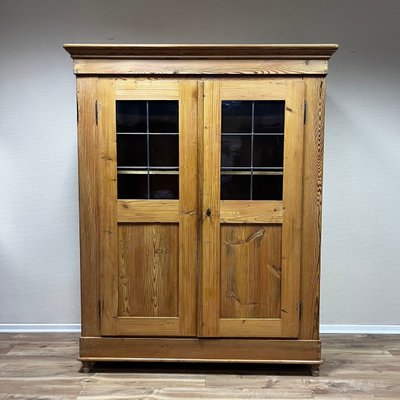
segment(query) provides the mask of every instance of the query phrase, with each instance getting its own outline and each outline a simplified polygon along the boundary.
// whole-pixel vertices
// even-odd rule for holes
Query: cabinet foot
[[[320,374],[320,365],[311,365],[310,368],[310,374],[315,377],[318,377]]]
[[[81,372],[86,374],[91,372],[91,371],[94,366],[95,362],[87,361],[82,361],[82,365]]]

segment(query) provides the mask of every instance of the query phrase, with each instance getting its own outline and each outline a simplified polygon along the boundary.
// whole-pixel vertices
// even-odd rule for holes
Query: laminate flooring
[[[31,334],[0,334],[0,399],[77,399],[81,400],[104,399],[164,400],[201,399],[216,400],[235,399],[307,399],[311,400],[332,399],[400,399],[400,335],[322,335],[324,365],[321,366],[319,378],[310,376],[307,368],[301,366],[225,364],[214,364],[98,363],[90,374],[80,373],[81,363],[77,361],[78,351],[78,334],[37,333]]]

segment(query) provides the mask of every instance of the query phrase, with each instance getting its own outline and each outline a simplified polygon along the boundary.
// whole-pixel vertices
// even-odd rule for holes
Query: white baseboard
[[[79,333],[81,329],[81,324],[0,324],[0,333],[31,333],[38,332],[73,333]]]
[[[320,334],[328,333],[337,334],[344,333],[351,334],[400,334],[400,325],[340,325],[322,324],[320,327]],[[0,324],[0,333],[28,333],[41,332],[80,333],[80,324]]]
[[[351,334],[400,334],[400,325],[342,325],[320,324],[320,333],[330,333],[339,334],[339,333],[346,334],[344,333]]]

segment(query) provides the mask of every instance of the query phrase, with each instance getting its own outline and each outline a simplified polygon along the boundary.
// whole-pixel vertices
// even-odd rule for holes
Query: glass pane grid
[[[263,200],[282,200],[283,166],[284,120],[284,101],[222,101],[221,158],[221,199],[226,200],[230,199]]]
[[[152,101],[120,100],[116,102],[117,116],[117,154],[118,198],[129,199],[179,199],[179,134],[178,101]]]

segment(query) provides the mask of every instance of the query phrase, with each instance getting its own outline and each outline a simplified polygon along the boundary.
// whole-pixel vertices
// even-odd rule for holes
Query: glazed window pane
[[[251,167],[251,136],[243,135],[223,135],[221,141],[221,167]]]
[[[117,126],[116,128],[117,132],[147,132],[146,102],[147,101],[116,101],[116,122]]]
[[[254,101],[254,133],[284,133],[284,111],[285,101]]]
[[[147,181],[148,177],[147,174],[118,174],[118,199],[148,199],[148,185]]]
[[[138,101],[132,100],[116,100],[117,168],[118,199],[179,199],[179,101],[149,100]]]
[[[162,132],[163,133],[178,133],[179,129],[178,106],[178,101],[172,100],[174,101],[149,101],[149,132],[154,133]]]
[[[150,167],[162,166],[163,167],[178,167],[179,163],[179,135],[150,135],[149,140],[150,159],[149,162]]]
[[[233,101],[222,101],[221,142],[221,199],[252,200],[269,200],[282,199],[282,184],[284,149],[284,124],[285,102],[280,100],[256,101]]]
[[[252,101],[222,101],[222,133],[245,133],[250,134],[252,126]]]

